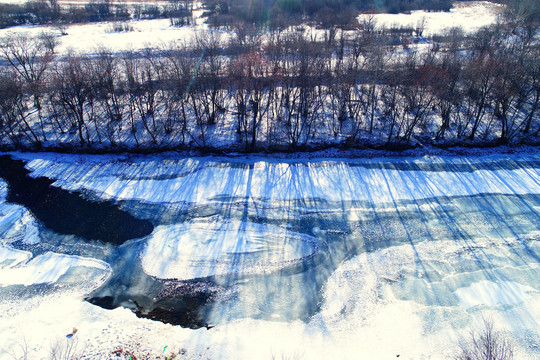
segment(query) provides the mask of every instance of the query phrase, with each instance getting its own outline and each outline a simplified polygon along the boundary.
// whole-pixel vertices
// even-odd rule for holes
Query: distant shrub
[[[126,23],[122,23],[118,22],[112,24],[109,30],[109,32],[129,32],[133,31],[133,27],[130,24]]]

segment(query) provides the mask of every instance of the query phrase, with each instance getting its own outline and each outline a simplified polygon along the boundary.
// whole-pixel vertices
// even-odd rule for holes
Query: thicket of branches
[[[462,339],[459,345],[459,350],[454,357],[455,360],[510,360],[514,359],[514,349],[510,341],[500,332],[496,330],[492,319],[484,319],[483,329],[477,330],[470,330],[469,339]]]
[[[407,47],[411,34],[382,31],[366,26],[363,31],[327,31],[325,36],[315,36],[299,31],[262,33],[255,31],[237,31],[235,36],[225,41],[215,32],[205,33],[186,45],[174,45],[153,50],[115,54],[100,48],[93,56],[71,53],[60,58],[54,54],[55,40],[51,35],[31,39],[12,37],[2,39],[0,52],[7,65],[0,68],[0,144],[7,146],[53,147],[63,144],[87,147],[202,148],[213,146],[241,149],[294,148],[329,144],[394,146],[418,142],[443,143],[481,141],[518,142],[538,139],[540,103],[540,46],[533,33],[522,27],[493,26],[466,37],[458,29],[436,39],[429,51],[418,51]]]

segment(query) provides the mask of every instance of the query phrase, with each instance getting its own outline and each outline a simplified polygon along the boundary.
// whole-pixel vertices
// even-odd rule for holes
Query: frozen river
[[[0,310],[22,301],[67,291],[107,309],[126,308],[140,316],[206,331],[205,340],[217,345],[227,339],[220,331],[234,325],[241,329],[237,336],[246,339],[240,331],[262,333],[284,326],[276,337],[280,345],[289,344],[285,355],[300,352],[308,358],[340,354],[346,358],[354,354],[382,358],[404,354],[406,358],[446,358],[459,337],[488,317],[514,342],[519,358],[539,358],[540,350],[540,157],[535,155],[507,156],[362,159],[274,160],[259,158],[179,158],[172,155],[148,156],[104,156],[15,153],[13,158],[24,161],[31,178],[49,178],[52,185],[92,201],[111,203],[135,221],[145,221],[154,225],[149,234],[120,243],[111,241],[106,232],[96,238],[86,238],[79,233],[59,232],[45,226],[38,213],[21,204],[7,202],[8,184],[0,178]],[[188,334],[191,346],[211,357],[240,357],[251,345],[222,345],[222,354],[200,349]],[[1,332],[14,328],[13,323],[1,320]],[[98,223],[102,211],[87,210]],[[15,322],[23,314],[3,315]],[[3,346],[12,346],[15,340],[8,337]],[[322,345],[332,343],[331,351]]]

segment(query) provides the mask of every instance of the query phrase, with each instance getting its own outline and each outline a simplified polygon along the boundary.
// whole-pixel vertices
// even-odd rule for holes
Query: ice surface
[[[30,211],[21,206],[0,201],[0,243],[8,243],[16,241],[21,241],[27,244],[37,244],[40,240],[38,227],[36,221]]]
[[[90,190],[99,196],[121,200],[139,200],[151,203],[171,203],[180,202],[205,204],[220,201],[224,198],[239,198],[248,201],[259,201],[267,199],[286,202],[297,200],[323,199],[329,201],[367,201],[375,203],[394,203],[398,201],[438,197],[469,196],[481,194],[515,194],[540,193],[540,175],[536,169],[521,167],[506,169],[475,169],[475,162],[467,163],[466,159],[457,161],[448,159],[443,163],[447,171],[433,171],[399,170],[388,167],[367,166],[361,161],[309,161],[293,163],[260,161],[254,160],[244,163],[226,162],[211,158],[193,158],[170,161],[166,160],[141,162],[111,162],[111,158],[103,157],[95,163],[79,164],[76,157],[60,156],[54,159],[34,159],[25,155],[30,161],[26,166],[33,172],[32,176],[46,176],[57,180],[55,184],[69,190]],[[401,162],[412,166],[422,164],[440,165],[441,159],[429,158],[417,162]],[[470,165],[471,171],[455,171],[455,167],[460,164]]]
[[[490,306],[519,304],[528,299],[530,293],[540,294],[540,281],[539,283],[540,267],[534,253],[540,249],[540,245],[537,240],[525,246],[519,241],[493,241],[489,239],[478,239],[473,243],[450,241],[424,241],[409,245],[396,246],[377,251],[361,254],[342,264],[334,273],[325,286],[325,303],[321,312],[322,318],[333,319],[354,315],[360,323],[364,322],[375,313],[377,307],[398,299],[436,306],[457,305],[467,308],[482,304]],[[512,255],[521,259],[519,264],[514,263]],[[506,262],[497,262],[496,258],[508,259]],[[522,284],[510,279],[519,280]]]
[[[467,308],[483,305],[491,306],[504,305],[510,305],[523,302],[528,298],[530,292],[538,292],[538,291],[528,286],[524,286],[516,282],[506,281],[495,282],[486,280],[474,283],[467,287],[457,289],[455,292],[460,301],[460,306]]]
[[[342,264],[329,279],[324,289],[324,300],[320,313],[314,316],[310,325],[323,328],[335,337],[353,333],[359,335],[371,330],[367,335],[374,342],[361,349],[362,353],[376,344],[381,347],[375,358],[384,353],[386,348],[404,352],[412,358],[422,358],[422,350],[415,350],[409,345],[419,341],[425,350],[446,338],[446,344],[450,346],[458,341],[455,330],[462,328],[467,321],[477,322],[485,317],[493,318],[498,330],[511,329],[515,335],[527,333],[534,337],[540,334],[539,320],[540,310],[540,267],[534,255],[540,248],[537,240],[529,244],[532,254],[517,241],[497,242],[486,239],[477,241],[474,245],[452,241],[424,242],[393,247],[359,255]],[[451,358],[452,348],[441,352],[432,358]],[[494,257],[506,258],[506,262],[499,263],[490,261]],[[534,358],[534,355],[520,353],[519,358]],[[414,340],[419,332],[423,338]],[[519,265],[514,264],[516,258],[520,258]],[[397,342],[386,342],[389,337]]]
[[[98,270],[101,274],[103,280],[107,277],[110,271],[109,266],[104,262],[93,259],[54,253],[48,252],[34,258],[23,266],[0,268],[0,286],[17,285],[49,284],[61,281],[63,283],[77,283],[81,281],[80,274],[71,278],[61,279],[71,268],[82,267]]]
[[[30,310],[0,321],[0,331],[5,335],[0,342],[0,347],[6,350],[19,349],[17,345],[23,337],[30,344],[47,344],[43,346],[30,346],[30,352],[36,358],[46,357],[50,350],[48,343],[58,339],[66,343],[65,336],[75,327],[79,330],[74,338],[78,341],[78,350],[87,358],[107,358],[115,349],[122,348],[133,352],[137,356],[150,353],[161,357],[166,344],[165,356],[184,348],[186,358],[261,359],[284,357],[319,359],[339,358],[344,359],[368,358],[373,359],[395,358],[422,359],[449,359],[455,352],[460,335],[467,336],[470,324],[486,315],[492,316],[497,325],[497,330],[515,330],[518,337],[514,337],[515,357],[519,359],[538,359],[533,347],[538,346],[538,320],[540,316],[540,296],[533,292],[523,303],[516,303],[513,311],[484,312],[448,306],[428,307],[411,300],[403,300],[396,297],[393,291],[399,288],[400,279],[393,276],[405,269],[415,268],[419,261],[412,246],[402,246],[391,250],[385,249],[356,257],[343,264],[329,280],[325,292],[321,314],[317,315],[307,324],[299,321],[287,322],[242,319],[207,330],[203,328],[195,331],[135,317],[128,309],[105,310],[66,296],[39,299]],[[418,257],[433,265],[444,259],[456,264],[468,246],[450,242],[436,244],[422,243],[417,246]],[[490,252],[500,251],[494,243],[479,243],[480,248]],[[399,264],[407,258],[405,267]],[[0,310],[5,309],[0,302]],[[506,255],[512,252],[502,251]]]
[[[0,349],[16,349],[19,329],[33,347],[33,358],[46,358],[49,350],[38,345],[65,336],[76,326],[79,330],[74,338],[90,345],[84,350],[87,358],[107,358],[117,347],[159,356],[167,344],[166,356],[185,348],[187,358],[264,359],[275,357],[320,359],[339,358],[347,359],[366,358],[452,359],[458,340],[488,316],[514,343],[516,359],[537,359],[540,355],[540,254],[538,202],[540,192],[539,157],[533,154],[512,156],[402,158],[398,159],[270,160],[253,157],[230,159],[213,157],[179,158],[172,154],[156,156],[102,156],[39,154],[14,154],[27,161],[33,176],[49,176],[66,189],[86,190],[100,197],[137,201],[121,204],[137,215],[151,216],[157,227],[150,236],[119,248],[121,257],[110,260],[121,262],[129,279],[139,257],[146,273],[158,278],[194,279],[214,275],[217,283],[228,288],[207,306],[214,328],[194,331],[138,318],[128,309],[105,310],[81,301],[80,295],[40,297],[29,299],[0,298],[0,345]],[[7,249],[2,257],[14,259],[13,276],[0,273],[0,279],[18,279],[18,283],[54,280],[61,284],[83,278],[88,271],[95,271],[89,279],[101,278],[107,271],[93,260],[49,253],[25,263],[27,256]],[[16,213],[6,227],[15,227],[23,213],[0,202],[3,214]],[[272,271],[297,262],[296,271]],[[291,214],[290,207],[305,206],[310,210]],[[161,217],[162,208],[183,210]],[[117,291],[137,291],[124,284],[119,282]],[[305,262],[299,262],[320,249],[320,254]],[[314,299],[315,311],[304,309],[313,304],[305,299]],[[43,246],[54,243],[44,236]],[[245,278],[234,275],[249,273]]]
[[[39,235],[37,226],[35,220],[30,212],[25,208],[19,205],[11,204],[5,202],[8,194],[8,189],[7,184],[4,180],[0,179],[0,244],[20,240],[27,244],[35,244],[39,242]]]
[[[303,260],[310,257],[319,250],[319,242],[316,238],[292,232],[273,226],[236,221],[221,221],[217,223],[201,223],[187,222],[182,224],[170,226],[159,226],[150,237],[146,248],[141,255],[143,267],[148,274],[161,278],[172,278],[185,280],[219,275],[257,273],[272,271]]]
[[[4,202],[7,196],[8,192],[7,184],[4,180],[0,178],[0,203]]]
[[[20,264],[26,263],[32,256],[30,252],[13,249],[7,246],[0,245],[0,269],[6,268],[15,267]]]

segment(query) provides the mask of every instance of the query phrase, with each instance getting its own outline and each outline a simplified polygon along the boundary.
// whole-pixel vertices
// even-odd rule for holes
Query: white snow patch
[[[371,319],[381,308],[397,301],[412,301],[422,308],[425,303],[424,297],[438,297],[439,306],[446,304],[458,304],[465,309],[482,304],[492,307],[502,304],[511,305],[518,305],[527,301],[532,293],[539,294],[540,288],[534,289],[540,285],[535,279],[528,278],[529,284],[525,285],[509,280],[503,280],[509,274],[518,274],[538,271],[538,266],[531,257],[528,263],[512,268],[509,262],[502,265],[492,262],[492,268],[484,268],[493,257],[510,258],[521,245],[519,240],[508,240],[495,242],[491,239],[478,239],[473,243],[450,241],[424,241],[411,245],[401,245],[358,255],[342,264],[329,279],[324,289],[325,300],[320,314],[315,317],[342,328],[342,323],[352,325],[372,323]],[[472,278],[474,283],[466,288],[463,284],[469,282]],[[537,248],[537,244],[528,244],[534,252]],[[498,279],[493,281],[485,280],[494,277]],[[438,274],[446,274],[442,278]]]
[[[109,265],[99,260],[75,256],[48,252],[34,258],[23,266],[4,268],[0,269],[0,286],[17,285],[49,284],[58,282],[62,276],[66,274],[70,268],[81,267],[94,268],[106,274],[105,278],[109,275],[110,271]],[[77,277],[73,279],[69,279],[69,283],[75,283],[81,280]]]
[[[409,14],[384,14],[366,15],[362,14],[358,18],[361,22],[373,17],[378,27],[410,27],[414,28],[421,22],[425,22],[424,36],[431,35],[441,34],[450,29],[456,27],[460,27],[466,32],[473,32],[484,26],[495,23],[504,9],[504,5],[486,1],[471,1],[469,2],[455,2],[449,12],[429,12],[421,10],[413,11]]]
[[[357,343],[358,353],[367,358],[390,358],[399,354],[407,358],[445,359],[453,356],[459,336],[455,329],[462,329],[464,335],[471,323],[486,317],[496,317],[497,330],[509,330],[515,334],[524,331],[538,335],[537,319],[539,314],[540,289],[534,274],[538,272],[538,265],[532,257],[528,263],[510,270],[507,264],[482,271],[485,264],[472,262],[467,254],[474,252],[486,254],[484,261],[496,254],[510,259],[519,242],[507,243],[495,243],[488,239],[477,241],[474,249],[468,244],[451,241],[425,241],[417,244],[397,246],[359,255],[344,263],[334,272],[323,289],[324,297],[320,313],[315,315],[309,325],[315,328],[322,328],[332,339],[349,340]],[[496,282],[481,280],[468,287],[461,285],[471,279],[483,279],[498,275]],[[536,358],[532,354],[519,347],[520,358]],[[521,285],[511,279],[523,279],[522,275],[527,274],[528,285]],[[421,299],[427,295],[436,298],[438,303],[427,303]],[[436,275],[442,270],[449,274],[441,279]],[[486,304],[486,307],[469,309],[477,304]],[[510,281],[503,281],[507,274],[512,274]],[[499,304],[505,304],[510,307],[502,309]],[[459,305],[456,296],[460,298]],[[415,273],[418,279],[414,280]]]
[[[14,249],[4,245],[0,245],[0,269],[14,267],[19,266],[17,265],[25,263],[33,256],[30,252]]]
[[[516,282],[508,281],[496,281],[498,282],[484,280],[484,281],[476,282],[467,287],[460,288],[455,291],[456,296],[460,299],[460,306],[467,308],[483,305],[491,306],[492,307],[500,305],[510,305],[524,302],[529,296],[529,292],[537,292],[536,290],[528,286],[524,286]]]
[[[127,24],[134,29],[128,32],[111,32],[113,22],[105,22],[70,25],[67,29],[67,35],[57,37],[59,45],[55,48],[56,53],[64,55],[71,51],[86,53],[91,53],[102,47],[114,52],[118,52],[134,50],[142,50],[148,48],[154,48],[174,42],[189,43],[197,36],[205,36],[208,32],[205,25],[177,27],[171,26],[169,19],[155,19],[153,20],[127,21]],[[54,26],[44,25],[20,26],[0,30],[0,37],[19,34],[29,37],[35,37],[44,32],[48,33],[57,34],[58,30]]]
[[[183,280],[236,273],[259,273],[272,271],[293,263],[301,261],[311,256],[319,250],[318,239],[306,235],[295,233],[273,226],[236,221],[224,221],[219,223],[199,223],[189,222],[178,225],[168,226],[159,226],[150,237],[147,245],[141,256],[143,268],[150,275],[162,278],[174,278]]]

